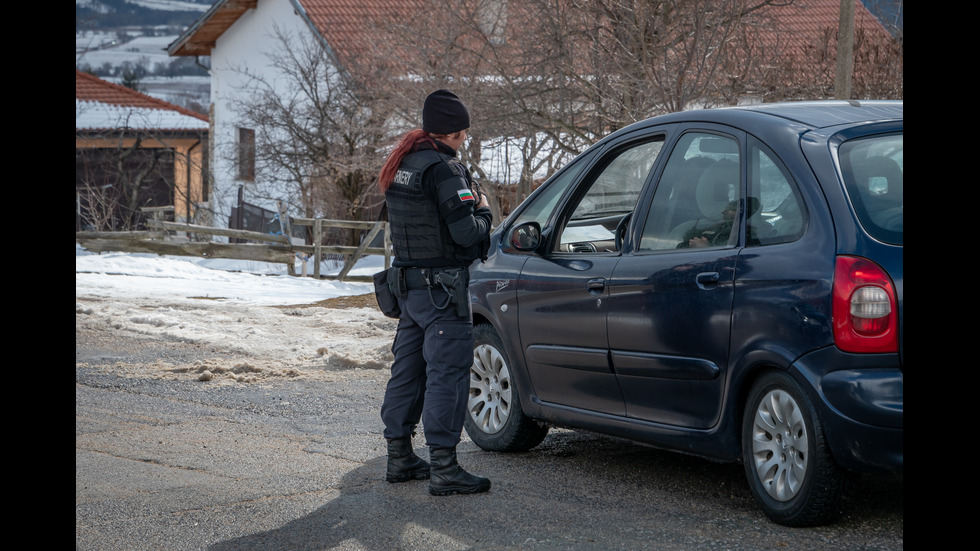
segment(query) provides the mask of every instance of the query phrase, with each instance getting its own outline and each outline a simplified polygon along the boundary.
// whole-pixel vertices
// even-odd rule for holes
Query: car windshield
[[[852,140],[840,145],[839,152],[841,170],[850,201],[863,227],[872,237],[885,242],[901,245],[903,241],[903,134],[891,134]]]

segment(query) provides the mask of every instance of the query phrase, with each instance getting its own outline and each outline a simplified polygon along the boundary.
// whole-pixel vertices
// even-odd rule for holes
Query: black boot
[[[422,480],[430,478],[430,465],[415,454],[411,444],[411,438],[388,439],[388,453],[386,481],[392,483],[405,482],[411,480]]]
[[[490,489],[491,483],[488,479],[471,475],[458,465],[456,452],[456,448],[430,448],[431,474],[429,485],[429,493],[433,495],[469,494],[483,492]]]

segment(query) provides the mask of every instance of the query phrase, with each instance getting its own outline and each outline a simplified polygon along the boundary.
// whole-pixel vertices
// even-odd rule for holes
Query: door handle
[[[587,290],[591,293],[598,293],[604,291],[605,279],[603,278],[595,278],[587,281]]]
[[[720,274],[717,272],[703,272],[696,275],[696,283],[699,288],[704,289],[708,289],[716,287],[720,281]]]

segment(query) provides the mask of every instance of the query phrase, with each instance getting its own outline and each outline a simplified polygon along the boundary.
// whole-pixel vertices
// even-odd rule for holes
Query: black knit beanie
[[[470,118],[467,109],[456,95],[446,89],[441,89],[432,93],[425,99],[422,116],[423,121],[422,130],[434,134],[449,134],[468,129],[470,125]]]

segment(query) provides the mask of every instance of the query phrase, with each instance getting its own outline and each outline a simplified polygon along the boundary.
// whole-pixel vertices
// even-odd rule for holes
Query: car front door
[[[518,283],[519,329],[527,367],[536,396],[546,402],[617,415],[625,415],[623,396],[609,362],[606,323],[609,296],[607,285],[621,256],[616,231],[623,219],[634,210],[638,196],[649,178],[663,144],[663,135],[644,137],[609,149],[570,190],[561,203],[545,238],[545,251],[528,257]]]
[[[622,390],[628,417],[689,428],[709,428],[719,417],[727,364],[735,269],[739,248],[739,227],[745,208],[740,185],[742,170],[739,142],[732,136],[717,132],[696,130],[680,134],[667,159],[648,208],[639,209],[625,248],[630,252],[619,260],[607,285],[608,327],[610,358]]]

